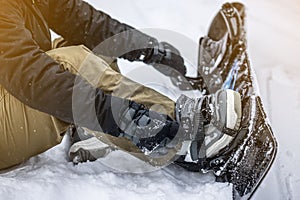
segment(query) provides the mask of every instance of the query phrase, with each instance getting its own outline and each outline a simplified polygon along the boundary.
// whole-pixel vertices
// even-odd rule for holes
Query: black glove
[[[153,65],[155,69],[168,76],[173,76],[174,71],[184,75],[186,74],[186,67],[185,67],[183,58],[181,57],[180,53],[175,47],[170,44],[166,42],[160,42],[162,43],[158,43],[153,49],[151,55],[145,58],[144,62]]]
[[[140,138],[137,143],[136,146],[146,152],[150,152],[156,149],[160,148],[165,147],[174,139],[176,134],[181,130],[178,123],[177,123],[173,121],[166,121],[165,125],[163,126],[159,132],[155,135],[150,137]]]
[[[170,44],[166,42],[161,42],[159,43],[156,39],[152,38],[151,37],[149,41],[147,47],[143,49],[140,49],[129,52],[121,57],[131,61],[141,61],[148,64],[151,64],[154,68],[162,73],[167,76],[172,77],[176,74],[175,77],[178,73],[184,75],[186,74],[186,68],[184,64],[184,61],[180,54],[180,53],[175,47]]]
[[[141,104],[131,101],[130,100],[128,104],[123,105],[120,109],[118,108],[120,116],[118,117],[117,121],[119,133],[118,137],[124,137],[130,140],[139,148],[145,153],[149,153],[156,149],[164,147],[170,144],[177,134],[177,133],[181,131],[178,121],[175,121],[168,116],[150,110],[145,107]],[[113,105],[115,107],[119,105]]]

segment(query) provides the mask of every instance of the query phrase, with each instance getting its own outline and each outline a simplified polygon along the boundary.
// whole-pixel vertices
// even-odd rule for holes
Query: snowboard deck
[[[183,157],[179,158],[175,163],[191,171],[213,171],[217,181],[224,182],[230,182],[233,186],[233,199],[239,200],[250,199],[268,172],[274,161],[277,151],[277,143],[265,111],[259,92],[256,76],[248,58],[246,47],[245,33],[243,29],[245,14],[244,5],[237,3],[225,3],[213,21],[209,33],[211,35],[217,31],[217,34],[222,35],[222,31],[242,30],[235,37],[232,32],[228,34],[232,37],[227,41],[210,41],[212,37],[200,39],[198,71],[199,75],[198,79],[185,77],[189,82],[191,87],[185,89],[200,89],[203,94],[207,94],[212,93],[219,89],[232,89],[240,93],[242,98],[242,118],[241,127],[234,141],[220,153],[212,158],[208,158],[198,161],[198,163],[185,162]],[[217,54],[224,54],[222,60],[219,65],[212,70],[206,70],[212,68],[211,64],[217,60],[216,49],[218,50]],[[220,48],[212,49],[215,51],[207,51],[206,42],[213,43],[216,47],[218,44]],[[220,50],[224,42],[226,45],[226,51],[222,52]],[[235,41],[236,37],[243,38],[240,42]],[[238,27],[232,28],[237,23]],[[231,25],[232,21],[236,23]],[[241,45],[241,41],[245,43]],[[186,83],[181,85],[187,85]]]

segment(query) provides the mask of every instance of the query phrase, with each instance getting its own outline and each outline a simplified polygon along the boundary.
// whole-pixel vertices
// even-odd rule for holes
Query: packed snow
[[[147,166],[142,162],[129,155],[119,151],[111,153],[107,158],[93,162],[86,163],[75,166],[67,159],[66,154],[68,147],[68,138],[65,138],[62,144],[52,149],[45,153],[31,159],[27,162],[16,168],[3,173],[0,177],[0,199],[11,200],[19,199],[26,200],[34,200],[43,199],[47,200],[60,199],[66,200],[99,199],[103,200],[120,199],[128,200],[137,199],[144,199],[148,200],[159,199],[182,199],[186,198],[195,200],[200,198],[207,199],[231,199],[231,193],[230,186],[226,184],[215,183],[213,176],[196,173],[189,173],[175,166],[170,166],[164,169],[153,170],[149,171],[150,166]]]
[[[67,136],[61,144],[42,154],[32,158],[28,161],[12,169],[0,173],[0,199],[11,200],[60,199],[64,200],[99,199],[147,199],[157,199],[161,200],[170,199],[197,199],[210,200],[217,199],[224,200],[231,199],[231,185],[224,183],[215,183],[214,175],[188,172],[176,166],[172,165],[162,169],[155,169],[124,152],[118,151],[113,152],[106,157],[97,161],[75,165],[68,161],[67,153],[69,145]],[[269,1],[265,0],[259,0],[248,1],[243,1],[248,9],[248,26],[250,56],[258,77],[262,96],[279,143],[279,152],[275,163],[253,199],[300,199],[299,185],[300,173],[296,171],[300,166],[300,161],[298,140],[299,127],[294,126],[300,121],[299,113],[300,109],[300,83],[297,79],[300,75],[298,50],[299,44],[299,7],[296,0],[292,0],[288,2],[280,0]],[[212,18],[224,1],[198,0],[181,0],[177,1],[167,0],[162,1],[158,0],[112,0],[108,1],[100,0],[89,0],[95,7],[108,13],[113,17],[138,28],[150,31],[154,28],[171,30],[180,33],[196,44],[200,36],[204,35]],[[142,66],[120,60],[122,73],[136,80],[140,81],[161,91],[172,98],[178,95],[178,91],[172,87],[166,78],[160,75],[161,82],[153,81],[150,76],[143,76],[134,70]],[[193,59],[197,52],[190,56],[191,65],[197,61]],[[168,37],[158,34],[159,39],[168,41]],[[160,76],[153,70],[154,77]],[[193,74],[193,70],[189,69],[189,73]],[[182,52],[184,47],[179,47]]]

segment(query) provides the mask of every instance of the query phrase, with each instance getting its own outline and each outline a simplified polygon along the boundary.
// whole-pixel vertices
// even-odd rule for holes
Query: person
[[[125,151],[155,166],[162,166],[179,155],[191,155],[192,161],[196,161],[200,156],[214,156],[232,141],[233,137],[229,134],[238,130],[241,117],[240,95],[232,90],[222,90],[217,93],[193,99],[182,94],[176,102],[154,90],[137,83],[123,76],[118,70],[116,62],[110,62],[118,57],[132,61],[140,61],[153,66],[168,76],[187,73],[183,59],[177,49],[170,44],[158,40],[114,19],[81,0],[12,0],[8,1],[0,0],[0,6],[0,146],[0,169],[9,168],[58,144],[66,132],[71,129],[73,142],[70,152],[73,162],[80,162],[96,159],[107,153],[109,149],[117,148]],[[62,36],[62,40],[57,40],[52,44],[50,34],[50,29]],[[109,38],[119,35],[101,48],[96,48]],[[184,141],[191,141],[188,145],[184,145]],[[205,146],[205,153],[200,149]],[[214,131],[209,127],[214,127]]]

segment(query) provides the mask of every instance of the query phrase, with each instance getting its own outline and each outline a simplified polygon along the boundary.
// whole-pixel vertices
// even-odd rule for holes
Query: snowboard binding
[[[208,158],[199,159],[197,163],[189,162],[185,162],[184,157],[180,157],[175,163],[191,171],[213,171],[218,181],[233,183],[233,199],[249,199],[260,184],[270,168],[275,158],[277,150],[277,143],[275,139],[258,92],[255,75],[249,61],[247,51],[245,24],[245,8],[243,4],[239,3],[225,3],[212,21],[207,36],[201,38],[199,45],[198,78],[182,77],[173,77],[172,82],[182,90],[199,90],[204,94],[211,94],[221,89],[231,89],[241,94],[242,104],[242,120],[240,128],[237,135],[231,143],[215,156]]]

